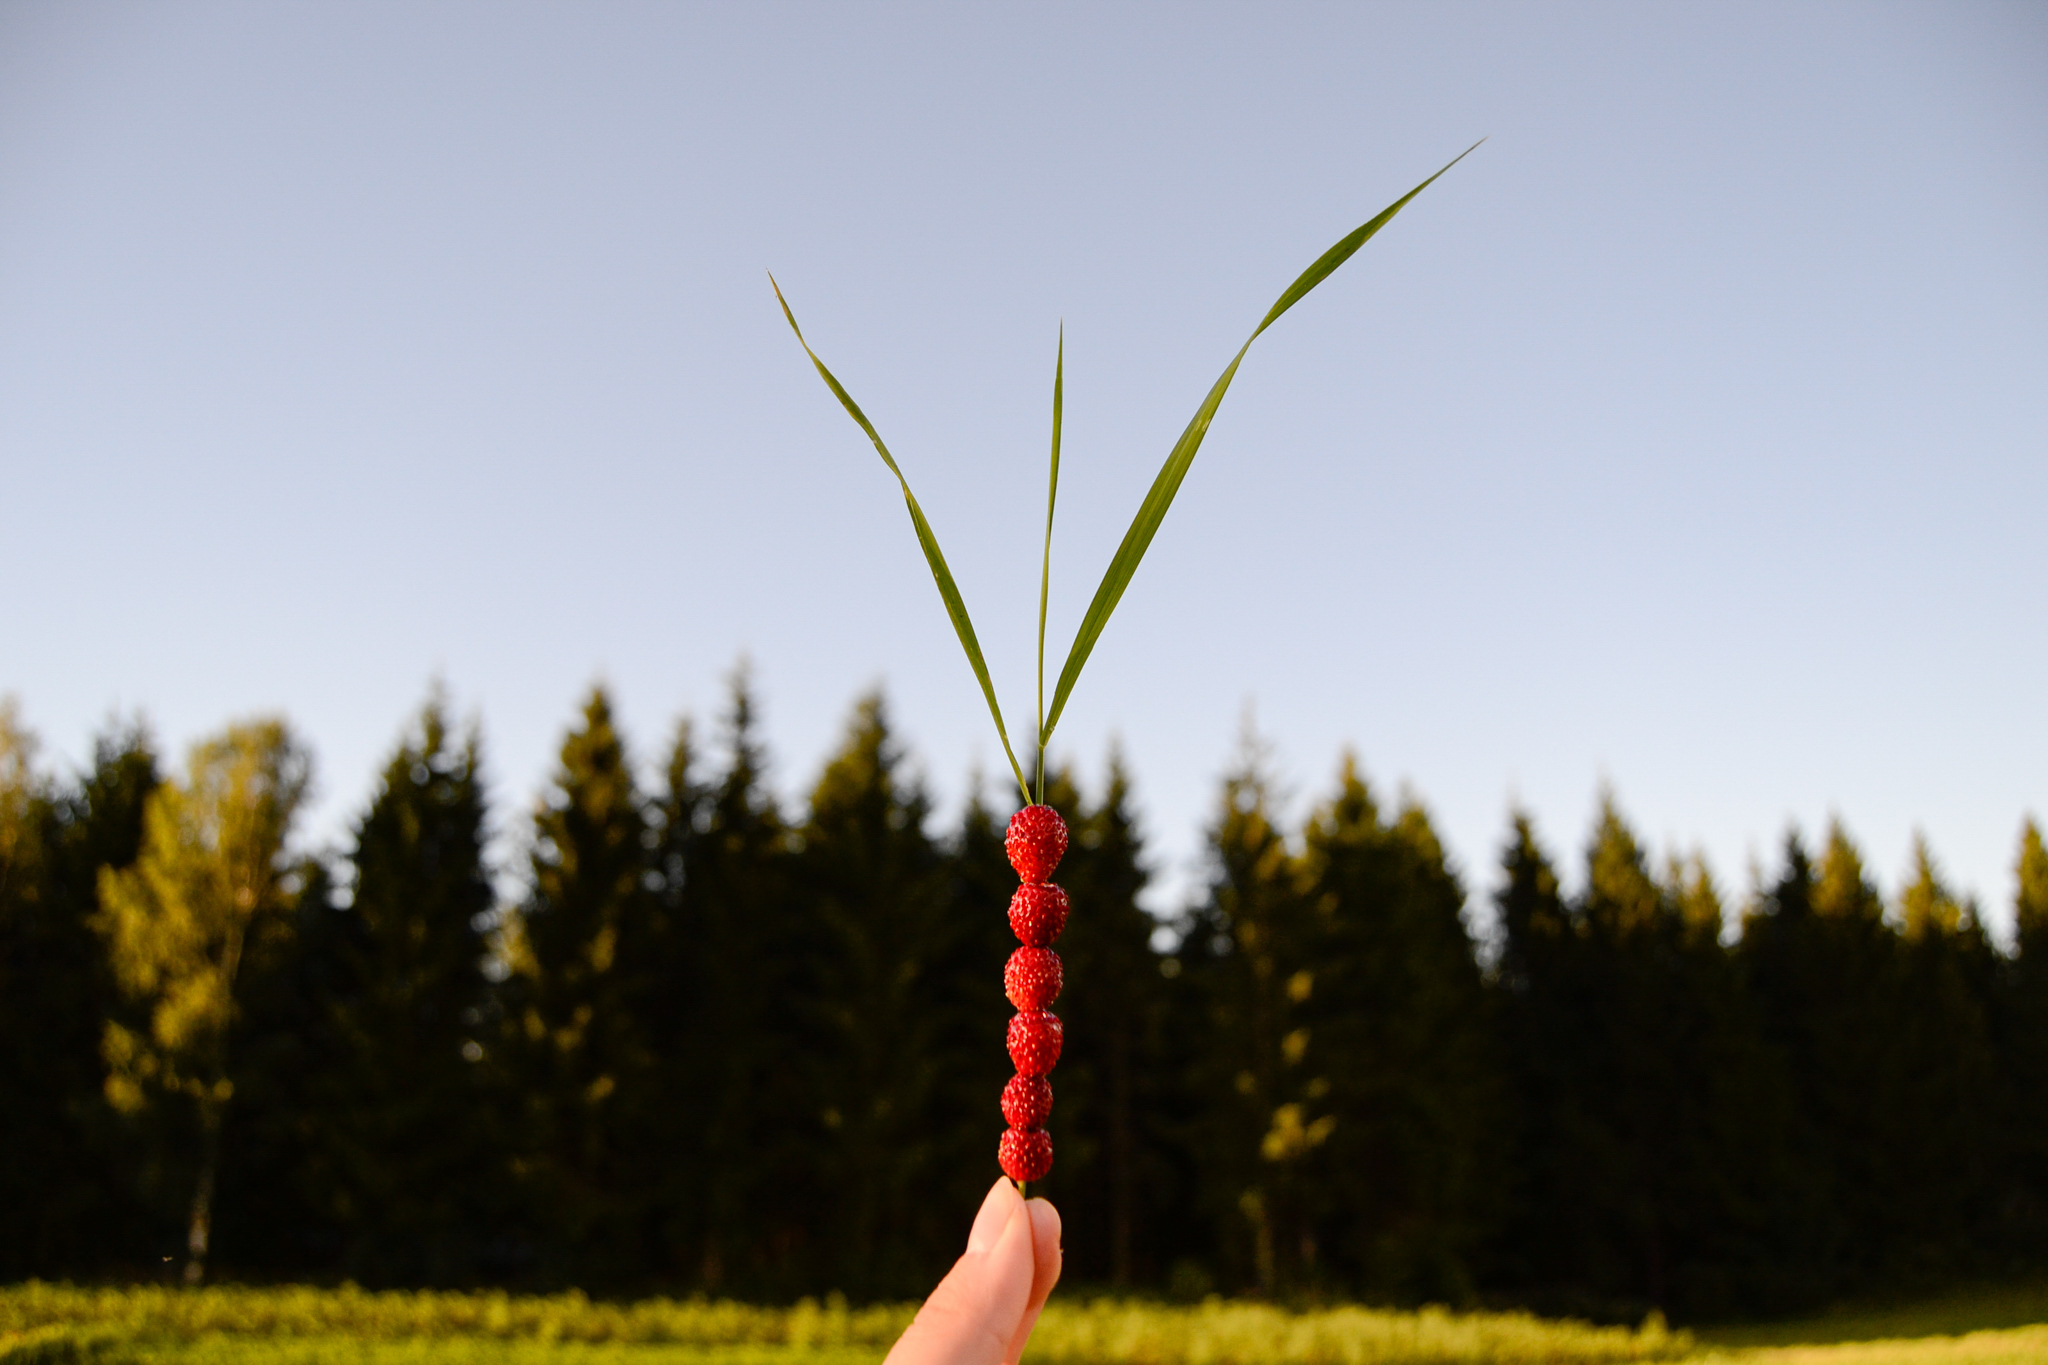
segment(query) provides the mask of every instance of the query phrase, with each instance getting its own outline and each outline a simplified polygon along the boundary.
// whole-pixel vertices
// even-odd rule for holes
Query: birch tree
[[[101,873],[99,924],[115,979],[135,1010],[127,1022],[109,1021],[103,1037],[108,1099],[130,1114],[161,1100],[193,1105],[199,1148],[188,1225],[185,1280],[193,1285],[204,1279],[224,1120],[235,1090],[229,1039],[237,1012],[237,983],[246,949],[269,922],[284,920],[294,906],[294,888],[283,858],[287,835],[310,782],[310,758],[279,718],[240,723],[192,748],[185,780],[164,783],[146,803],[142,852],[133,867]]]

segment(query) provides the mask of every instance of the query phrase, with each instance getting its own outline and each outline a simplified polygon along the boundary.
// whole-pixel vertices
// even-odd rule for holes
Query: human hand
[[[927,1299],[910,1326],[889,1353],[885,1365],[1015,1365],[1061,1271],[1060,1218],[1053,1206],[1042,1197],[1026,1202],[1008,1179],[997,1179],[976,1216],[964,1254]]]

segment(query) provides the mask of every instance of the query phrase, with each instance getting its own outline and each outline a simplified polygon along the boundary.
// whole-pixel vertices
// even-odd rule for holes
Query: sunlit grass
[[[2048,1281],[2036,1284],[1972,1289],[1900,1303],[1851,1305],[1789,1321],[1748,1324],[1702,1329],[1697,1334],[1707,1345],[1725,1347],[1789,1346],[1955,1336],[2048,1323]],[[2036,1357],[2048,1362],[2048,1352]]]
[[[874,1365],[910,1319],[912,1304],[851,1308],[838,1299],[777,1308],[698,1300],[597,1303],[575,1293],[556,1296],[225,1287],[189,1292],[165,1287],[85,1288],[32,1283],[0,1289],[0,1365]],[[1999,1365],[2048,1361],[2048,1288],[1961,1295],[1905,1307],[1839,1312],[1787,1323],[1687,1333],[1668,1331],[1655,1319],[1636,1330],[1504,1313],[1405,1312],[1351,1307],[1294,1312],[1262,1304],[1213,1300],[1191,1308],[1119,1300],[1055,1301],[1042,1317],[1026,1359],[1033,1365],[1565,1365],[1644,1361],[1726,1362],[1738,1365]]]

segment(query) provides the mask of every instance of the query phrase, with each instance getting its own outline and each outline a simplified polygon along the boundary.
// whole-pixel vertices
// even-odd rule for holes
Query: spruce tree
[[[1586,892],[1567,912],[1523,819],[1505,859],[1509,879],[1500,896],[1505,941],[1501,972],[1523,1174],[1504,1266],[1550,1306],[1632,1313],[1650,1305],[1688,1313],[1734,1313],[1769,1297],[1771,1276],[1760,1264],[1776,1234],[1772,1211],[1789,1191],[1779,1129],[1790,1104],[1788,1081],[1764,1040],[1735,963],[1719,941],[1724,915],[1718,892],[1698,859],[1671,859],[1661,880],[1610,795],[1604,796],[1587,851]]]
[[[1839,821],[1834,821],[1817,867],[1794,836],[1788,842],[1786,867],[1758,913],[1747,921],[1739,954],[1769,1042],[1783,1056],[1800,1102],[1788,1138],[1802,1173],[1805,1207],[1797,1222],[1798,1254],[1787,1258],[1799,1291],[1809,1298],[1867,1282],[1896,1259],[1886,1212],[1904,1172],[1896,1163],[1896,1064],[1903,1052],[1898,1032],[1912,1024],[1901,1016],[1898,938],[1884,920],[1882,901],[1863,869],[1861,855]]]
[[[2014,910],[2017,955],[2010,969],[2006,992],[2005,1069],[2009,1098],[2007,1107],[2009,1219],[2006,1241],[2020,1257],[2033,1262],[2048,1258],[2048,846],[2032,817],[2023,821],[2014,867],[2016,887]]]
[[[562,745],[557,772],[535,814],[528,897],[518,914],[507,997],[511,1005],[508,1059],[524,1099],[526,1127],[534,1146],[530,1194],[535,1214],[554,1242],[555,1273],[604,1282],[630,1275],[641,1259],[643,1234],[628,1135],[654,1063],[642,1014],[652,988],[643,947],[653,908],[648,818],[604,687],[596,686]]]
[[[1645,853],[1610,796],[1605,795],[1587,851],[1587,881],[1583,904],[1598,1079],[1580,1099],[1589,1142],[1585,1155],[1605,1170],[1603,1179],[1588,1171],[1581,1197],[1594,1203],[1605,1233],[1593,1270],[1602,1291],[1620,1298],[1637,1296],[1669,1309],[1678,1200],[1675,1142],[1697,1118],[1681,1079],[1687,1073],[1674,1016],[1691,1002],[1671,998],[1669,973],[1659,970],[1673,915],[1651,873]]]
[[[1003,967],[1015,945],[1006,910],[1019,882],[1005,851],[1004,834],[1015,800],[991,808],[978,773],[969,778],[969,795],[960,826],[943,850],[946,936],[927,971],[926,1004],[946,1020],[937,1041],[942,1055],[940,1080],[935,1097],[935,1164],[927,1200],[957,1227],[974,1213],[998,1171],[995,1152],[1003,1124],[998,1099],[1011,1070],[1005,1047],[1011,1007],[1003,995]],[[942,1268],[950,1252],[942,1230],[920,1252]],[[1068,1092],[1062,1085],[1055,1103],[1055,1117]],[[1064,1000],[1053,1007],[1066,1020]],[[1076,1246],[1070,1232],[1063,1244]],[[1061,1076],[1068,1064],[1063,1052]]]
[[[85,926],[69,919],[57,885],[62,831],[59,819],[60,798],[36,763],[36,740],[20,723],[13,699],[0,697],[0,1093],[8,1097],[0,1106],[0,1277],[17,1278],[49,1271],[67,1248],[63,1219],[79,1194],[73,1107],[79,1098],[80,1062],[88,1079],[96,1068],[95,1006],[90,957],[81,958],[73,941]]]
[[[1494,897],[1502,939],[1495,981],[1510,1112],[1505,1135],[1511,1151],[1502,1240],[1495,1254],[1496,1274],[1528,1300],[1556,1290],[1584,1261],[1589,1237],[1576,1196],[1579,1170],[1571,1105],[1584,1085],[1579,1071],[1588,1051],[1579,1034],[1585,1014],[1575,996],[1581,925],[1570,916],[1552,860],[1539,841],[1531,815],[1519,809],[1511,814],[1509,834],[1500,856],[1501,880]]]
[[[1924,837],[1915,836],[1910,875],[1899,896],[1899,1012],[1906,1025],[1892,1036],[1897,1051],[1888,1068],[1897,1093],[1891,1136],[1898,1149],[1893,1169],[1906,1177],[1883,1207],[1898,1271],[1929,1282],[1960,1266],[1981,1265],[1998,1225],[1998,1064],[1992,1034],[1996,965],[1971,907],[1963,905],[1944,883]],[[1957,1152],[1975,1153],[1973,1160],[1954,1161]]]
[[[1347,1291],[1411,1302],[1471,1300],[1475,1292],[1476,1259],[1500,1203],[1490,1136],[1497,1126],[1499,1082],[1481,977],[1463,917],[1464,896],[1423,809],[1411,802],[1386,824],[1352,756],[1345,755],[1334,795],[1311,816],[1305,835],[1304,886],[1312,911],[1303,965],[1289,978],[1289,996],[1298,1002],[1305,1096],[1272,1145],[1298,1151],[1319,1194],[1310,1232],[1336,1284]]]
[[[744,663],[734,671],[723,728],[726,763],[707,800],[704,833],[697,839],[691,903],[708,971],[701,1009],[718,1026],[697,1033],[704,1087],[698,1128],[704,1184],[695,1240],[699,1258],[693,1280],[708,1293],[787,1296],[816,1290],[810,1269],[826,1251],[816,1242],[823,1117],[798,1062],[815,1041],[796,1014],[808,985],[808,926],[796,893],[790,832],[769,788],[749,673]]]
[[[1303,1000],[1293,983],[1303,965],[1305,914],[1295,860],[1277,820],[1273,783],[1261,745],[1248,729],[1236,766],[1226,775],[1208,841],[1213,868],[1208,897],[1185,925],[1183,961],[1207,1016],[1192,1062],[1195,1088],[1210,1100],[1193,1140],[1205,1163],[1203,1194],[1224,1277],[1268,1295],[1302,1282],[1309,1191],[1297,1158],[1323,1136],[1299,1124],[1311,1081],[1297,1015]]]
[[[1048,801],[1071,816],[1071,843],[1057,878],[1070,896],[1072,911],[1059,943],[1066,985],[1055,1009],[1065,1023],[1065,1044],[1054,1081],[1056,1098],[1051,1124],[1057,1159],[1045,1190],[1062,1208],[1066,1265],[1078,1280],[1129,1288],[1143,1265],[1156,1266],[1162,1250],[1155,1237],[1154,1207],[1163,1191],[1151,1164],[1149,1127],[1165,1072],[1158,1054],[1163,984],[1150,942],[1158,924],[1138,903],[1147,882],[1129,775],[1119,752],[1111,748],[1102,802],[1088,807],[1064,771],[1049,774]]]
[[[2032,817],[2024,819],[2014,869],[2016,887],[2015,918],[2017,957],[2022,964],[2033,962],[2027,971],[2048,974],[2048,850],[2038,825]]]
[[[785,1007],[799,1012],[814,1041],[798,1063],[808,1079],[823,1127],[823,1228],[830,1250],[818,1266],[837,1285],[855,1293],[910,1292],[930,1278],[957,1210],[934,1208],[927,1189],[943,1172],[939,1139],[954,1118],[946,1110],[949,1040],[961,1031],[936,1007],[947,993],[942,969],[957,962],[954,948],[965,927],[950,915],[939,851],[924,830],[931,808],[922,787],[905,772],[880,695],[871,693],[857,704],[842,746],[828,762],[811,794],[800,863],[812,983],[806,994],[785,1000]],[[988,981],[999,982],[1000,964],[990,963]]]
[[[1667,1301],[1672,1309],[1699,1318],[1783,1311],[1798,1305],[1787,1289],[1787,1248],[1796,1243],[1801,1177],[1790,1140],[1797,1099],[1783,1056],[1767,1042],[1762,1014],[1746,989],[1743,969],[1721,938],[1730,918],[1701,854],[1668,858],[1660,888],[1666,916],[1653,948],[1635,959],[1635,973],[1648,989],[1638,1000],[1668,1040],[1666,1066],[1673,1097],[1671,1111],[1656,1118],[1660,1149],[1655,1156],[1669,1237]]]
[[[349,1273],[358,1278],[405,1283],[450,1283],[475,1273],[475,1226],[486,1214],[476,1201],[492,1183],[498,1136],[488,1126],[482,1030],[489,989],[484,970],[493,893],[485,860],[487,816],[477,733],[452,735],[443,696],[436,690],[390,759],[371,803],[356,822],[350,860],[354,882],[342,948],[349,995],[330,1004],[346,1055],[338,1158]]]
[[[142,848],[144,806],[161,781],[152,740],[141,719],[114,720],[93,739],[93,765],[59,796],[60,843],[54,865],[53,918],[45,925],[59,937],[36,948],[35,991],[4,991],[9,1000],[27,1004],[40,994],[63,999],[61,1008],[37,1010],[36,1029],[16,1036],[35,1038],[35,1061],[49,1069],[63,1095],[61,1118],[37,1129],[50,1143],[42,1158],[19,1168],[39,1174],[37,1195],[47,1214],[40,1236],[13,1242],[34,1249],[39,1275],[86,1274],[161,1255],[157,1248],[176,1245],[176,1221],[159,1215],[148,1181],[155,1168],[137,1130],[106,1102],[100,1045],[103,1022],[117,1011],[119,994],[94,925],[98,913],[100,869],[131,867]],[[0,957],[26,965],[33,959],[5,951]],[[0,1085],[6,1093],[32,1094]],[[20,1212],[38,1207],[31,1198]]]
[[[646,1003],[645,1024],[655,1061],[633,1146],[646,1203],[649,1268],[666,1284],[692,1284],[702,1266],[704,1195],[717,1176],[704,1162],[704,1132],[722,1028],[705,1007],[721,968],[705,955],[701,868],[712,792],[698,779],[693,725],[685,716],[678,721],[663,770],[663,786],[653,810],[655,897],[648,938],[648,971],[658,985]]]

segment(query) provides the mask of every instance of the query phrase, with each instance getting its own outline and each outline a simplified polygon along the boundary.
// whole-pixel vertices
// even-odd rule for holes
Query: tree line
[[[994,1166],[1005,1058],[1006,816],[978,796],[943,834],[875,695],[863,698],[800,811],[772,796],[753,702],[741,674],[710,745],[684,720],[651,768],[635,761],[598,687],[570,726],[513,868],[493,868],[479,740],[433,695],[408,727],[338,852],[294,852],[311,755],[283,720],[232,724],[169,771],[141,723],[111,725],[75,778],[48,774],[10,709],[0,725],[0,1276],[299,1278],[757,1297],[919,1295],[948,1264]],[[1065,1043],[1051,1122],[1070,1282],[1142,1293],[1505,1303],[1600,1315],[1761,1313],[1962,1276],[2026,1274],[2048,1262],[2048,852],[2030,818],[2019,841],[2016,950],[2002,953],[1919,844],[1909,885],[1887,905],[1839,822],[1811,843],[1795,829],[1762,887],[1732,906],[1698,857],[1654,860],[1608,798],[1570,895],[1530,819],[1513,816],[1488,887],[1466,887],[1417,801],[1385,805],[1350,759],[1299,829],[1288,829],[1255,749],[1218,792],[1206,889],[1168,925],[1139,907],[1148,874],[1128,773],[1113,753],[1098,796],[1053,770],[1047,796],[1068,820]]]

